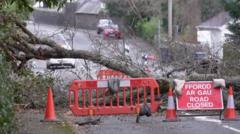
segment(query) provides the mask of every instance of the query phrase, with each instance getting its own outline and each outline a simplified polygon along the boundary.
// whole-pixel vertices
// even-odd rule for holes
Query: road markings
[[[200,121],[213,122],[218,124],[222,126],[223,127],[236,132],[240,133],[240,129],[235,128],[227,125],[223,125],[221,120],[213,119],[207,118],[209,117],[203,116],[205,117],[194,117],[194,119]]]
[[[220,124],[223,122],[221,120],[213,119],[208,118],[204,116],[205,117],[193,117],[197,120],[202,121],[212,122]]]
[[[222,127],[229,129],[236,132],[240,133],[240,130],[229,126],[227,125],[222,125]]]
[[[63,42],[64,40],[64,45],[68,47],[66,48],[70,48],[73,49],[68,43],[68,42],[62,33],[59,34],[60,38],[62,38]]]

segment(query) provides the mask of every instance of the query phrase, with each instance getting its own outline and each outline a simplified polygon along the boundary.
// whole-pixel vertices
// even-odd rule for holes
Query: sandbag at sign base
[[[174,85],[174,91],[177,96],[181,96],[182,94],[182,89],[184,85],[185,81],[186,80],[182,80],[174,79],[173,83]]]

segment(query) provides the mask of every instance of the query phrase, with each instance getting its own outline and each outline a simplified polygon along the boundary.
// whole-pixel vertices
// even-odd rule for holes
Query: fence
[[[157,83],[154,79],[150,78],[126,78],[116,82],[117,86],[114,87],[109,84],[109,80],[75,80],[70,87],[69,94],[69,106],[74,115],[78,116],[99,115],[106,115],[129,114],[134,114],[139,113],[140,108],[142,103],[146,103],[150,106],[151,112],[157,112],[160,105],[159,98],[160,94],[160,90]],[[110,92],[113,87],[116,92],[114,93]]]

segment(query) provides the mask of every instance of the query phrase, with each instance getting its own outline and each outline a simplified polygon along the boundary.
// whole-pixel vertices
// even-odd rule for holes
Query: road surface
[[[151,118],[143,117],[140,124],[135,124],[136,116],[105,116],[101,117],[101,123],[98,125],[89,125],[78,127],[79,130],[84,130],[86,134],[216,134],[236,134],[240,133],[240,121],[227,122],[223,122],[217,119],[217,117],[195,117],[181,118],[181,122],[161,122],[165,117],[158,115],[153,115]],[[60,77],[68,83],[77,78],[77,74],[81,75],[87,71],[83,68],[84,63],[83,60],[77,59],[76,67],[78,68],[72,69],[51,71],[46,69],[46,61],[40,60],[33,60],[35,67],[32,69],[38,72],[51,72],[56,78]],[[74,37],[72,38],[73,42],[73,49],[78,50],[85,50],[92,51],[94,44],[91,39],[92,38],[99,37],[95,33],[95,31],[89,31],[77,29],[75,31]],[[63,42],[67,42],[71,45],[71,40],[70,33],[64,32],[60,32],[64,29],[61,27],[53,26],[41,24],[28,23],[27,28],[36,34],[43,35],[50,35],[55,33],[59,33],[61,39],[62,37]],[[137,60],[141,59],[142,54],[153,50],[149,47],[145,45],[147,44],[138,39],[129,39],[130,55],[131,58]],[[81,121],[85,120],[90,117],[78,117],[78,118],[71,116],[71,120],[77,121]],[[89,64],[92,68],[96,69],[99,67],[91,63]],[[97,70],[92,70],[91,74],[95,74]],[[97,116],[92,118],[98,118]]]
[[[218,117],[185,117],[179,118],[182,120],[178,122],[163,122],[164,118],[164,116],[160,116],[159,114],[156,114],[151,117],[145,117],[141,118],[141,120],[139,124],[135,123],[136,118],[137,117],[128,115],[126,116],[111,116],[93,117],[93,119],[100,118],[101,118],[101,123],[98,125],[90,125],[80,126],[78,127],[79,131],[84,130],[86,134],[239,134],[240,132],[240,121],[224,121],[218,120]],[[89,119],[89,117],[79,117],[76,119],[79,123],[80,122],[84,120]]]

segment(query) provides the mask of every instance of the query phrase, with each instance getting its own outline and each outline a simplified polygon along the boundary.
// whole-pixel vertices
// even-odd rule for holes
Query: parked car
[[[75,68],[75,59],[71,58],[62,58],[60,59],[56,58],[52,58],[48,60],[47,61],[47,69],[64,69],[71,68]],[[61,47],[68,50],[72,50],[72,49],[69,44],[65,41],[64,42],[66,43],[59,43],[60,38],[59,37],[57,41],[60,45],[60,47]]]
[[[111,21],[113,20],[107,19],[100,19],[97,25],[97,34],[101,34],[104,30],[106,28],[113,27],[111,26],[116,25]]]
[[[70,58],[64,58],[62,59],[49,59],[47,62],[47,69],[64,69],[71,68],[75,68],[75,60]]]
[[[118,27],[108,27],[110,28],[105,28],[103,32],[104,39],[110,38],[121,39],[121,32],[120,32]]]

